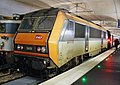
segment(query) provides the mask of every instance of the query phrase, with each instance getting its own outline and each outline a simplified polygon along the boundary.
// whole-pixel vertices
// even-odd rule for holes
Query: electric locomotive
[[[18,64],[18,67],[23,68],[19,70],[26,70],[30,71],[30,69],[45,71],[47,71],[47,72],[51,69],[64,70],[72,66],[77,65],[82,62],[85,58],[94,56],[107,49],[108,41],[107,42],[108,35],[107,30],[106,30],[102,27],[95,24],[89,21],[68,12],[67,10],[55,8],[52,8],[48,9],[44,9],[29,13],[25,15],[19,28],[14,39],[15,49],[14,47],[14,52],[15,62],[19,63]]]
[[[14,36],[21,21],[19,20],[7,20],[4,19],[0,20],[0,65],[2,65],[6,63],[6,61],[7,63],[6,58],[8,58],[8,54],[12,52],[13,52],[14,48],[13,39]]]

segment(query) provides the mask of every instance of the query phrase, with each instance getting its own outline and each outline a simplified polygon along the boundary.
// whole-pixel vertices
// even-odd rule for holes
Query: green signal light
[[[87,80],[84,78],[82,78],[82,81],[85,82]]]
[[[101,68],[101,66],[99,65],[96,67]]]
[[[84,77],[81,79],[84,84],[87,80],[86,77]]]

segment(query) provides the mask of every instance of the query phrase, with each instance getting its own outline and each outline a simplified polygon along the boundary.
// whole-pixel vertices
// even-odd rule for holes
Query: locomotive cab
[[[30,13],[25,15],[15,37],[15,41],[14,39],[15,45],[15,58],[17,58],[17,60],[22,60],[24,60],[22,61],[26,63],[26,68],[29,68],[30,67],[35,70],[42,70],[50,67],[49,66],[54,63],[53,62],[52,63],[49,57],[49,54],[48,43],[50,35],[52,31],[52,29],[54,25],[57,13],[58,12],[54,10],[49,12],[48,10],[43,10],[41,11]],[[55,64],[54,66],[52,65],[52,68],[55,68]],[[19,61],[15,61],[17,62]],[[28,62],[30,63],[27,63]]]

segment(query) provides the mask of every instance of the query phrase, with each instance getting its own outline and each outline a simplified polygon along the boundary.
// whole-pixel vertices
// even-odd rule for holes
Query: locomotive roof
[[[51,8],[49,9],[44,9],[32,12],[26,14],[25,17],[36,17],[43,16],[48,15],[46,16],[52,15],[56,15],[57,14],[59,10],[62,10],[58,8]]]
[[[45,9],[39,10],[25,14],[24,18],[25,17],[33,17],[46,16],[53,15],[57,15],[58,11],[63,10],[68,12],[69,14],[70,12],[68,10],[59,8],[48,8],[50,9]],[[91,21],[80,16],[75,15],[77,16],[75,17],[78,17],[92,23],[101,27],[101,25],[99,25]]]

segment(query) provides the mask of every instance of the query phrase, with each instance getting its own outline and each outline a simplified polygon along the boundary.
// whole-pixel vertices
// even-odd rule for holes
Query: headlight
[[[24,47],[21,45],[17,45],[17,49],[19,50],[23,50]]]
[[[42,53],[45,53],[46,52],[46,48],[44,47],[42,47],[41,50]]]
[[[0,46],[4,46],[4,42],[1,42]]]
[[[1,50],[4,46],[4,42],[1,42],[0,45]]]
[[[23,46],[21,46],[21,50],[23,50]]]
[[[17,45],[17,49],[20,50],[20,45]]]
[[[40,52],[41,50],[41,48],[39,47],[37,47],[37,51]]]

